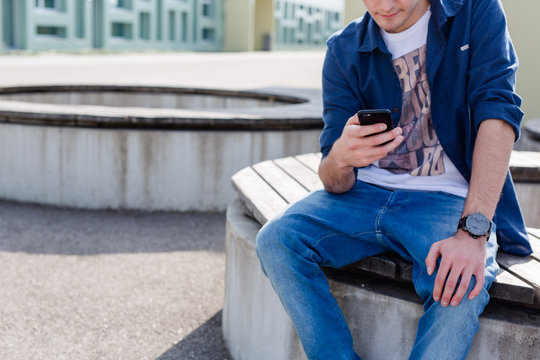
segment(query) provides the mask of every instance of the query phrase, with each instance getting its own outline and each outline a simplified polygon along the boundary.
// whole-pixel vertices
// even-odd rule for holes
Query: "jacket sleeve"
[[[511,41],[506,25],[506,19],[500,0],[472,0],[472,21],[470,47],[471,51],[469,71],[468,97],[469,105],[472,111],[476,133],[481,122],[487,119],[498,119],[503,120],[513,126],[516,141],[520,134],[520,125],[524,113],[520,110],[521,99],[514,91],[518,60]]]
[[[323,67],[322,81],[323,103],[323,114],[324,128],[320,137],[320,146],[323,157],[327,156],[335,141],[340,137],[347,120],[363,107],[359,99],[354,93],[348,81],[345,73],[339,65],[338,60],[329,45],[326,55]]]

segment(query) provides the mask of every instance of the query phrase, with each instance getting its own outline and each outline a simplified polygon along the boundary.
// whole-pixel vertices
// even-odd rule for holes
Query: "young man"
[[[323,71],[324,127],[320,140],[323,156],[318,173],[326,190],[312,193],[262,229],[257,239],[257,251],[263,268],[293,321],[307,356],[311,359],[357,359],[349,330],[320,266],[340,267],[372,255],[392,250],[412,262],[415,289],[424,302],[424,314],[419,323],[410,359],[464,359],[479,325],[478,318],[489,300],[488,289],[497,274],[497,242],[506,251],[524,255],[531,252],[512,182],[508,174],[508,163],[514,141],[518,138],[522,113],[519,108],[521,101],[514,91],[517,60],[506,29],[505,15],[498,0],[363,0],[369,13],[330,38]],[[362,109],[391,109],[395,129],[385,133],[381,124],[361,126],[355,113]]]

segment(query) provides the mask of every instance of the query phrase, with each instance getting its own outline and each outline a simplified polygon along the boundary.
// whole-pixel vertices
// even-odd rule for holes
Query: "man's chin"
[[[403,31],[399,29],[404,25],[397,21],[388,20],[382,19],[383,20],[376,21],[379,27],[389,33],[394,33]]]

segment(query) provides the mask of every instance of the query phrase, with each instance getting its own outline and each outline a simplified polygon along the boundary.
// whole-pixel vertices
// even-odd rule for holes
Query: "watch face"
[[[466,226],[469,232],[473,234],[478,236],[486,234],[490,228],[490,222],[483,214],[475,213],[468,216],[466,222]]]

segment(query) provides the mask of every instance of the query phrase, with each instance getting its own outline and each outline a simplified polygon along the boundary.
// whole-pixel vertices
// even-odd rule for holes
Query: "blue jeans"
[[[443,307],[431,298],[436,273],[431,276],[427,274],[425,260],[432,244],[455,234],[465,201],[460,197],[440,192],[389,190],[358,181],[348,193],[336,195],[323,191],[315,192],[291,206],[282,214],[264,226],[257,237],[257,252],[264,272],[269,278],[285,309],[290,316],[309,359],[360,359],[353,349],[353,340],[343,315],[331,292],[321,266],[338,268],[370,256],[393,250],[413,263],[413,278],[416,291],[424,303],[424,314],[419,321],[416,338],[410,359],[456,359],[465,358],[473,338],[479,327],[478,319],[489,299],[487,290],[495,278],[499,267],[495,261],[497,246],[494,230],[487,244],[487,257],[484,288],[479,296],[469,301],[467,296],[476,283],[473,278],[466,296],[457,307]]]

